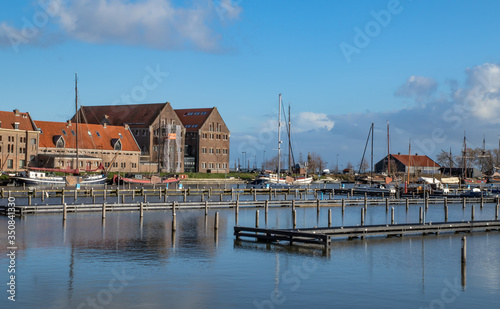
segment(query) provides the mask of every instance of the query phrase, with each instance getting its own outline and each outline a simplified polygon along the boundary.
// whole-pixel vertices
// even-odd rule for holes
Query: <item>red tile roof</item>
[[[79,144],[79,148],[89,150],[114,150],[113,145],[113,139],[119,139],[122,144],[122,151],[140,151],[140,150],[134,138],[129,130],[122,126],[115,126],[107,125],[106,128],[102,125],[88,124],[78,124]],[[65,148],[76,148],[76,136],[72,133],[72,129],[76,133],[76,123],[70,125],[65,122],[34,121],[36,125],[41,131],[39,137],[39,147],[56,148],[54,136],[62,136],[65,141]],[[87,133],[90,132],[91,136]]]
[[[35,131],[29,113],[23,113],[16,110],[15,111],[10,112],[4,111],[0,111],[0,119],[1,123],[0,128],[3,129],[15,129],[14,125],[15,121],[19,123],[19,130],[24,130]],[[16,111],[19,113],[16,117]]]
[[[192,131],[198,131],[205,122],[211,113],[215,108],[198,108],[196,109],[176,109],[174,110],[184,126],[185,126],[187,132]]]
[[[430,159],[429,157],[421,155],[411,155],[411,166],[426,167],[440,167],[437,163]],[[406,166],[408,166],[410,162],[409,159],[409,155],[396,155],[392,154],[391,156],[399,161]]]
[[[85,122],[93,124],[100,124],[103,119],[107,116],[107,119],[110,125],[122,126],[124,124],[128,124],[132,127],[146,127],[153,123],[153,122],[160,113],[167,103],[156,103],[152,104],[141,104],[119,105],[93,106],[82,106],[79,111],[83,111],[85,118],[81,118],[81,123]],[[76,122],[75,116],[71,121]]]

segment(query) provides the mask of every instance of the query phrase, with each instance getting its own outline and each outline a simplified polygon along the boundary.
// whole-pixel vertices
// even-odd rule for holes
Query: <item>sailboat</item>
[[[281,178],[280,174],[281,172],[281,143],[282,145],[281,136],[281,113],[282,105],[281,94],[279,94],[278,124],[278,170],[276,174],[271,172],[259,175],[257,179],[251,184],[261,186],[267,184],[265,183],[273,184],[273,187],[280,184],[280,187],[287,187],[293,185],[309,185],[312,181],[312,177],[307,177],[303,176],[295,178],[287,176],[286,178]],[[289,118],[288,132],[289,142],[290,146],[290,120]],[[288,163],[290,164],[291,159]]]
[[[79,134],[78,130],[79,124],[77,120],[76,125],[76,169],[39,168],[33,167],[29,167],[30,171],[27,171],[24,175],[12,177],[17,183],[23,183],[29,185],[63,185],[68,186],[89,185],[104,184],[107,178],[104,174],[80,176],[79,161],[79,147],[78,138]],[[75,101],[76,113],[78,113],[78,98],[77,79],[77,75],[75,72]],[[73,174],[66,176],[47,176],[45,172],[59,172]],[[105,170],[101,163],[99,167],[93,170],[84,170],[87,172],[94,172],[98,170]]]

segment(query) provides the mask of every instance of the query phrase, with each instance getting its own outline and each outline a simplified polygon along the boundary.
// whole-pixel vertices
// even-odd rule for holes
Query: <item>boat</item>
[[[285,189],[293,187],[292,184],[288,183],[280,183],[272,182],[268,180],[264,179],[260,178],[262,179],[256,179],[247,184],[248,189],[249,188],[258,189]]]
[[[181,180],[177,177],[164,177],[152,176],[148,178],[141,177],[143,176],[141,175],[136,175],[133,177],[122,177],[118,175],[114,175],[113,179],[113,183],[118,183],[116,184],[124,183],[139,184],[143,185],[152,184],[162,184],[177,183]]]
[[[29,167],[27,172],[22,172],[20,175],[12,177],[16,183],[30,185],[62,185],[66,186],[89,185],[101,185],[105,183],[107,176],[103,174],[96,174],[80,175],[81,170],[78,168],[79,164],[78,123],[77,120],[76,125],[76,169],[39,168],[35,167]],[[75,73],[75,103],[76,111],[78,114],[78,101],[77,80],[77,76]],[[46,172],[55,172],[72,174],[73,175],[61,176],[48,176]],[[83,171],[85,172],[95,172],[99,170],[105,170],[101,163],[96,169],[93,170],[89,169]]]

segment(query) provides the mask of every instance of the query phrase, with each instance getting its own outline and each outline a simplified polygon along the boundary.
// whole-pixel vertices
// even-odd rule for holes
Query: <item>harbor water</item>
[[[177,230],[172,232],[172,211],[146,211],[141,220],[137,212],[108,212],[104,221],[99,213],[69,213],[64,224],[61,214],[30,215],[15,219],[15,276],[15,302],[8,299],[9,293],[4,290],[0,303],[0,308],[469,308],[496,308],[500,302],[500,232],[487,232],[346,240],[334,240],[328,255],[319,247],[290,246],[286,243],[274,245],[249,241],[234,241],[235,210],[227,209],[210,209],[206,217],[204,210],[177,210]],[[360,207],[347,207],[343,216],[340,207],[322,207],[318,215],[314,207],[297,207],[297,227],[327,226],[327,212],[332,209],[333,226],[360,225]],[[260,208],[260,227],[292,228],[291,208],[287,207],[270,208],[267,219]],[[0,217],[0,236],[4,245],[0,248],[0,270],[5,288],[9,281],[8,218]],[[389,224],[392,216],[383,206],[368,206],[364,224]],[[395,206],[395,223],[417,223],[421,205],[411,205],[407,213],[404,205]],[[472,205],[449,205],[448,221],[470,221]],[[238,224],[242,226],[255,226],[255,208],[240,208]],[[443,205],[430,205],[425,217],[426,223],[444,221]],[[495,204],[485,204],[483,208],[475,207],[475,220],[494,220]],[[463,235],[467,237],[467,264],[464,270],[461,263],[461,243]],[[219,213],[219,228],[214,230],[215,212]]]

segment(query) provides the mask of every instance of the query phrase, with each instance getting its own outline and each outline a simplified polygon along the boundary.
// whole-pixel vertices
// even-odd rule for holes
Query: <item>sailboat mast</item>
[[[77,80],[77,73],[75,73],[75,100],[76,120],[76,165],[76,169],[78,173],[79,171],[79,146],[78,139],[79,135],[78,126],[79,122],[78,103],[78,99]]]
[[[467,178],[467,152],[466,139],[466,135],[464,131],[464,142],[463,159],[464,157],[463,164],[463,168],[464,168],[463,172],[464,178]]]
[[[371,128],[371,160],[370,177],[370,184],[372,184],[373,178],[373,150],[374,142],[373,138],[374,132],[374,123],[372,123]]]
[[[288,148],[289,152],[288,155],[288,159],[289,173],[291,176],[292,170],[292,161],[291,142],[291,118],[290,120],[291,108],[289,103],[288,114],[288,139],[289,143]]]
[[[279,184],[280,176],[280,172],[281,164],[280,160],[281,152],[281,94],[279,94],[279,104],[278,115],[279,113],[278,122],[278,166],[277,177],[277,181]]]
[[[390,144],[389,126],[389,121],[387,121],[387,142],[388,156],[387,171],[387,176],[390,176]]]
[[[410,182],[410,177],[411,161],[411,137],[409,140],[409,158],[408,162],[409,164],[408,169],[407,180],[408,186]]]

